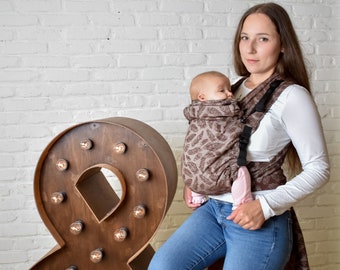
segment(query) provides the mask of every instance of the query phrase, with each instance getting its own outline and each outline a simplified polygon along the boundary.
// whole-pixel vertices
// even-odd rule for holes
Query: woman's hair
[[[249,15],[256,13],[264,14],[273,22],[280,37],[281,45],[283,49],[279,57],[275,71],[285,78],[293,80],[295,83],[305,87],[310,93],[310,84],[308,75],[301,48],[294,28],[288,14],[284,8],[275,3],[262,3],[264,4],[259,4],[252,7],[245,12],[240,21],[234,38],[233,50],[234,60],[234,65],[236,73],[241,76],[249,76],[250,74],[243,63],[240,55],[239,44],[242,30],[244,22]],[[294,147],[290,147],[286,157],[284,168],[289,178],[298,173],[301,169],[301,165],[298,156]]]
[[[259,4],[252,7],[245,12],[240,21],[234,38],[233,52],[234,58],[234,64],[236,73],[241,76],[246,76],[250,75],[246,68],[242,62],[240,54],[239,45],[242,30],[244,22],[248,16],[255,13],[259,13],[268,16],[275,26],[280,38],[281,44],[284,51],[280,56],[276,68],[276,72],[285,77],[291,79],[296,83],[304,87],[310,92],[310,85],[308,75],[300,45],[294,28],[288,14],[284,8],[275,3],[262,3],[264,4]]]

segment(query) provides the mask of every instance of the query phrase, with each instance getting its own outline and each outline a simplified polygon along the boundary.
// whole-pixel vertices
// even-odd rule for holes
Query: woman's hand
[[[184,186],[183,193],[183,198],[187,206],[193,210],[194,210],[201,206],[201,203],[193,203],[192,200],[193,200],[192,191],[186,186]]]
[[[259,200],[255,200],[250,202],[239,205],[237,209],[232,212],[227,218],[229,220],[233,220],[234,222],[235,223],[239,225],[245,229],[251,230],[255,230],[260,229],[263,224],[265,220],[260,202]]]

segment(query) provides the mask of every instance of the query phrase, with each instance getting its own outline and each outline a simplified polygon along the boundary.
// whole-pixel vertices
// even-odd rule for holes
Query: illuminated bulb
[[[141,169],[136,172],[136,176],[139,181],[146,181],[148,180],[150,175],[149,174],[148,170],[143,168],[144,169]]]
[[[59,159],[56,164],[56,166],[59,171],[63,171],[67,170],[68,166],[68,161],[64,159]]]
[[[113,148],[115,152],[115,153],[120,154],[122,154],[126,152],[126,148],[127,148],[125,144],[121,142],[122,143],[119,143],[115,144]]]
[[[62,192],[54,192],[51,196],[51,200],[53,204],[59,204],[63,202],[66,198],[66,194]]]
[[[94,263],[100,263],[98,262],[102,261],[103,255],[104,257],[103,249],[99,248],[98,248],[94,250],[90,253],[90,260]]]
[[[77,266],[72,265],[68,267],[67,266],[66,270],[77,270],[78,269]]]
[[[81,149],[86,150],[88,150],[92,148],[93,146],[93,142],[89,139],[85,139],[81,141],[80,144]]]
[[[84,225],[82,221],[79,220],[74,222],[70,225],[70,232],[75,235],[77,235],[81,233],[84,228]]]
[[[121,242],[125,240],[128,234],[128,232],[127,228],[122,227],[118,229],[114,232],[114,239],[119,242]]]
[[[134,207],[133,212],[134,217],[137,218],[143,218],[146,214],[146,210],[145,206],[141,205],[137,205],[139,206]]]

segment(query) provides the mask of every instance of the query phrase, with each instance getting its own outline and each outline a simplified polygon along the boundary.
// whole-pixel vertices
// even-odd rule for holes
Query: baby
[[[195,176],[198,182],[203,181],[205,177],[216,178],[216,182],[221,181],[232,181],[231,189],[234,210],[240,204],[253,200],[251,192],[251,182],[250,175],[246,166],[238,167],[234,158],[230,158],[226,156],[235,156],[235,147],[238,147],[240,125],[240,112],[231,90],[230,80],[222,73],[214,71],[210,71],[197,75],[192,81],[190,87],[190,96],[193,103],[184,109],[184,113],[189,122],[189,127],[184,146],[184,152],[182,158],[182,168],[183,180],[190,187],[193,179]],[[206,196],[193,191],[191,204],[201,204],[205,202]],[[212,115],[203,112],[202,106],[208,105]],[[218,111],[217,115],[214,115],[213,110]],[[219,195],[217,194],[208,194],[211,195]]]

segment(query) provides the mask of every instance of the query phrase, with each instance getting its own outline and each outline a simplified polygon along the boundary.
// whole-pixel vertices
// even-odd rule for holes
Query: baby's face
[[[209,78],[205,79],[202,86],[201,90],[202,92],[205,96],[205,100],[221,100],[231,98],[232,96],[231,88],[229,79],[223,77],[217,76],[209,76]]]

